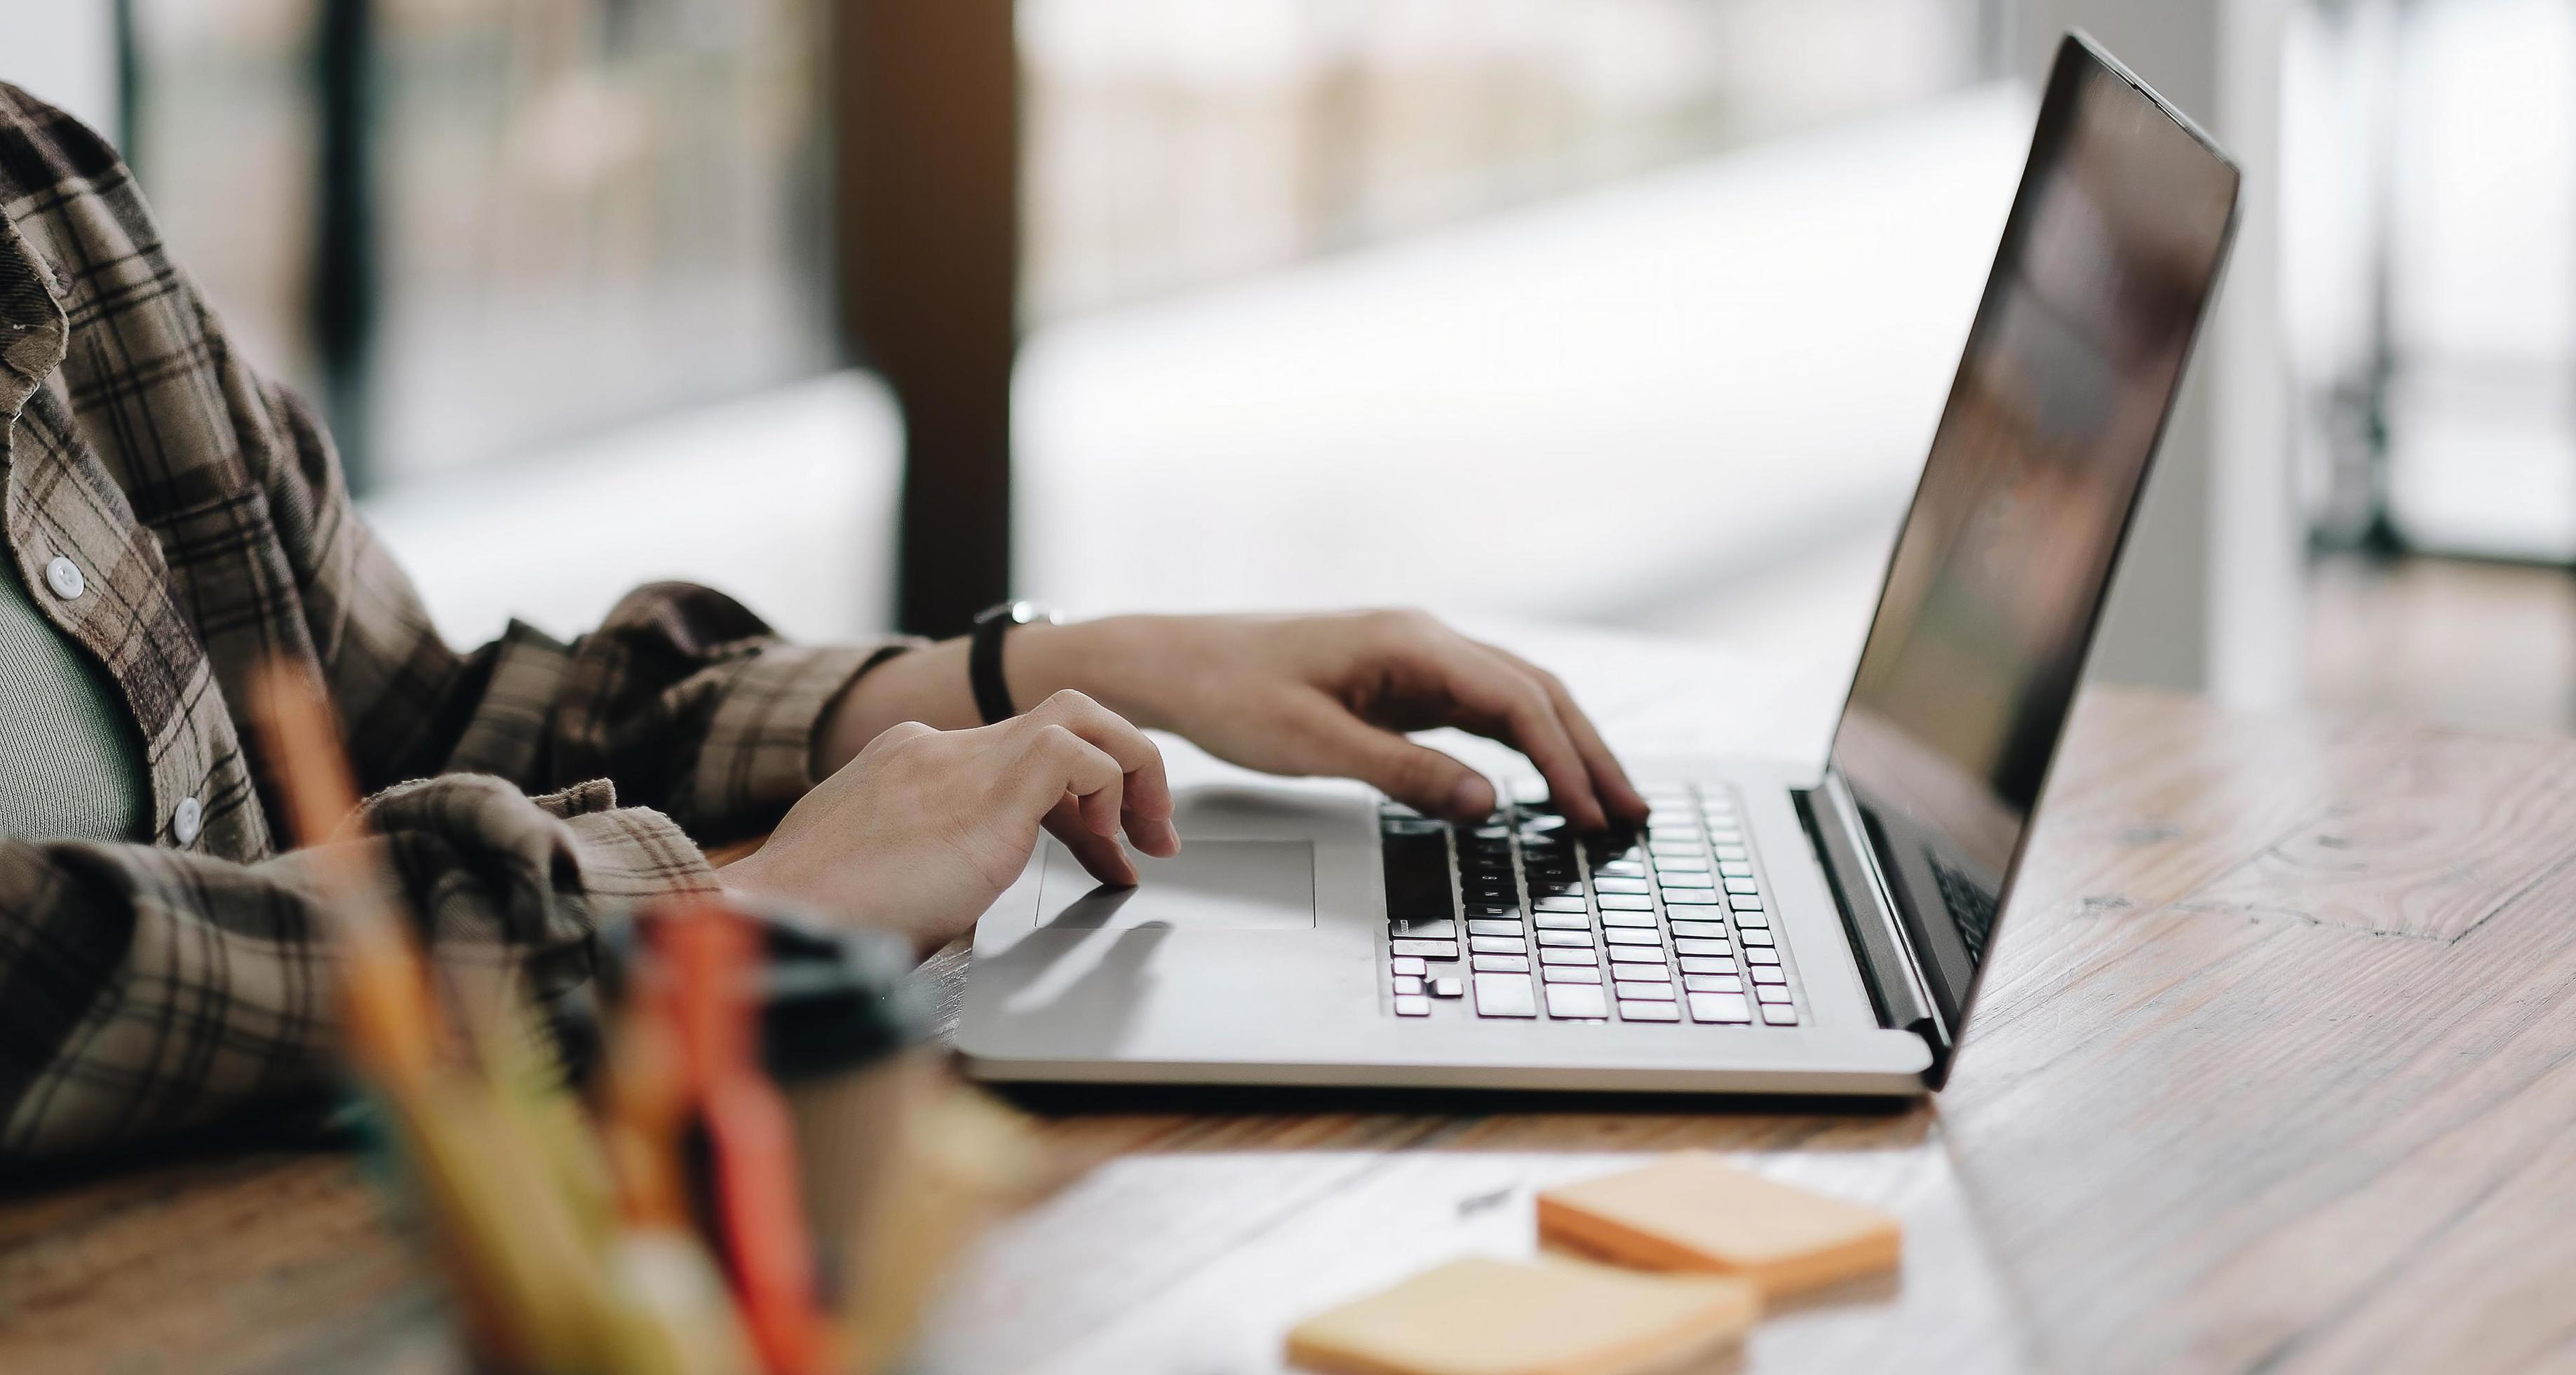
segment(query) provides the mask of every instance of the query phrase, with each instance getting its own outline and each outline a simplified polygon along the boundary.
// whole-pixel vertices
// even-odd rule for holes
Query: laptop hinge
[[[1795,799],[1817,855],[1833,889],[1874,1006],[1884,1027],[1912,1032],[1925,1040],[1933,1055],[1935,1077],[1949,1060],[1952,1039],[1929,995],[1912,948],[1879,869],[1859,810],[1839,776],[1829,770],[1820,787],[1796,792]]]

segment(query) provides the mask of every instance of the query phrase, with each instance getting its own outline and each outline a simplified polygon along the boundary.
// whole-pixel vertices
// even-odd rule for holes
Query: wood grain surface
[[[1533,1190],[1682,1146],[1716,1149],[1761,1172],[1895,1210],[1908,1226],[1902,1275],[1825,1292],[1766,1318],[1734,1365],[1753,1370],[2512,1370],[2576,1362],[2576,742],[2463,735],[2380,720],[2226,715],[2184,698],[2100,689],[2087,694],[1951,1086],[1937,1101],[1875,1114],[1797,1103],[1218,1100],[1045,1103],[1050,1133],[1087,1171],[992,1239],[945,1303],[921,1369],[1213,1375],[1278,1369],[1280,1334],[1293,1318],[1457,1253],[1527,1251]],[[361,1165],[342,1156],[257,1152],[18,1188],[0,1205],[0,1371],[454,1369],[433,1291]],[[924,968],[952,997],[965,971],[953,953]]]

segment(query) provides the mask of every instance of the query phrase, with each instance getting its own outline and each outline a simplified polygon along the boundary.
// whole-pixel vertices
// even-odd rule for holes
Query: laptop
[[[1916,1095],[1945,1082],[2059,743],[2126,529],[2232,238],[2240,173],[2193,124],[2080,34],[2067,37],[2052,67],[2024,174],[1821,774],[1762,763],[1677,758],[1627,761],[1654,810],[1634,831],[1577,834],[1534,790],[1517,788],[1479,825],[1422,817],[1355,784],[1194,776],[1174,765],[1181,856],[1142,862],[1138,888],[1102,888],[1052,839],[979,922],[956,1040],[971,1072],[987,1080],[1863,1095]]]

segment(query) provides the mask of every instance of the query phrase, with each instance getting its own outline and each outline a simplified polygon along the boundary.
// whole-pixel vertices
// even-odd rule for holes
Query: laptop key
[[[1622,927],[1607,927],[1603,933],[1609,944],[1621,946],[1649,946],[1660,947],[1661,935],[1651,927]]]
[[[1665,871],[1660,878],[1661,886],[1668,891],[1677,889],[1706,890],[1715,887],[1717,880],[1707,872]]]
[[[1771,1025],[1795,1025],[1798,1019],[1793,1007],[1779,1004],[1765,1003],[1760,1008],[1764,1022]]]
[[[1754,1015],[1751,1004],[1741,993],[1710,993],[1692,992],[1686,996],[1693,1020],[1705,1023],[1742,1024],[1751,1022]]]
[[[1629,1021],[1676,1022],[1680,1021],[1680,1012],[1675,1002],[1621,1001],[1619,1008],[1622,1019]]]
[[[1770,924],[1766,913],[1757,909],[1735,911],[1733,918],[1738,927],[1749,929],[1759,929],[1768,928]]]
[[[1650,893],[1650,885],[1645,878],[1608,877],[1595,877],[1593,887],[1601,894],[1617,894],[1644,895]]]
[[[1538,933],[1538,942],[1543,947],[1590,948],[1593,944],[1593,936],[1589,930],[1572,931],[1564,930],[1544,930]]]
[[[1666,908],[1695,907],[1716,907],[1720,897],[1712,890],[1668,889],[1662,894]]]
[[[1683,957],[1679,962],[1684,974],[1733,974],[1739,971],[1736,962],[1730,958],[1706,957]]]
[[[1768,929],[1756,927],[1748,927],[1738,932],[1741,943],[1749,947],[1770,947],[1775,945],[1773,934]]]
[[[1662,964],[1614,960],[1611,967],[1613,981],[1670,982],[1672,976],[1668,968]]]
[[[1390,917],[1446,916],[1452,911],[1448,840],[1436,828],[1423,831],[1395,828],[1406,823],[1382,822],[1382,866]]]
[[[1751,877],[1753,872],[1749,862],[1742,860],[1721,860],[1718,865],[1718,873],[1731,877]]]
[[[1794,1000],[1786,986],[1768,984],[1755,985],[1754,992],[1758,1000],[1765,1003],[1789,1004]]]
[[[1395,919],[1389,922],[1390,936],[1400,939],[1454,939],[1457,934],[1455,922],[1451,917]]]
[[[1488,954],[1515,954],[1523,952],[1526,948],[1524,940],[1517,936],[1487,936],[1479,935],[1468,938],[1473,953]]]
[[[1646,876],[1647,870],[1644,864],[1635,860],[1619,860],[1607,862],[1594,866],[1594,875],[1629,878],[1642,878]]]
[[[1606,1019],[1609,1013],[1608,1001],[1599,985],[1566,983],[1548,985],[1545,991],[1550,1017],[1562,1019]]]
[[[1653,911],[1635,911],[1605,910],[1599,915],[1603,928],[1620,928],[1653,930],[1658,925]]]
[[[1753,879],[1746,877],[1729,877],[1724,880],[1724,887],[1731,894],[1753,894],[1759,891],[1758,886]]]
[[[1745,985],[1739,976],[1729,975],[1692,973],[1683,975],[1683,984],[1686,990],[1693,992],[1718,993],[1743,993]]]
[[[1758,966],[1748,969],[1749,977],[1757,984],[1781,985],[1785,986],[1786,982],[1785,972],[1776,966]]]
[[[1453,940],[1401,939],[1391,941],[1391,954],[1397,956],[1412,956],[1430,960],[1455,960],[1459,958],[1459,947]]]
[[[1672,1001],[1676,995],[1670,983],[1621,981],[1614,984],[1618,997],[1624,1002],[1629,1000]]]
[[[1532,906],[1535,910],[1543,912],[1569,912],[1579,913],[1587,911],[1587,906],[1581,895],[1551,894],[1534,898]]]
[[[1599,898],[1599,907],[1605,912],[1616,911],[1649,912],[1653,910],[1653,899],[1642,893],[1602,893]]]
[[[1724,922],[1687,920],[1676,914],[1670,921],[1671,933],[1678,937],[1725,939],[1732,934]]]
[[[1396,957],[1391,960],[1391,973],[1398,976],[1421,976],[1427,974],[1427,966],[1420,957]]]
[[[1427,1017],[1431,1010],[1431,1001],[1427,996],[1417,995],[1397,996],[1393,1001],[1394,1010],[1398,1016],[1415,1017]]]
[[[1737,893],[1728,895],[1728,907],[1738,911],[1763,911],[1764,905],[1760,895],[1753,893]]]
[[[1468,931],[1471,936],[1500,936],[1517,937],[1523,934],[1524,929],[1521,922],[1515,919],[1481,918],[1468,920]]]
[[[1473,975],[1476,1010],[1480,1016],[1528,1018],[1537,1016],[1535,985],[1526,974],[1500,974],[1480,973]]]
[[[1407,976],[1396,976],[1393,980],[1393,991],[1396,996],[1419,995],[1425,992],[1425,982],[1421,977]]]
[[[1472,957],[1472,969],[1477,972],[1526,973],[1530,968],[1530,962],[1527,956],[1522,954],[1477,954]]]
[[[1676,953],[1685,956],[1725,956],[1732,952],[1726,941],[1699,940],[1688,938],[1678,938],[1673,942]]]
[[[1776,949],[1762,948],[1746,948],[1742,953],[1742,957],[1747,964],[1753,966],[1776,966],[1781,962]]]
[[[1687,854],[1668,855],[1658,852],[1655,858],[1655,869],[1660,874],[1687,873],[1709,873],[1709,861],[1695,850]]]
[[[1592,966],[1597,965],[1597,957],[1590,948],[1545,947],[1539,951],[1541,962],[1548,965],[1571,965]]]
[[[1542,966],[1542,972],[1545,982],[1551,984],[1567,983],[1598,984],[1602,982],[1602,972],[1596,967],[1579,967],[1555,965]]]
[[[1463,979],[1455,976],[1446,976],[1429,981],[1429,991],[1434,998],[1447,999],[1455,999],[1463,996],[1465,987]]]
[[[1541,930],[1570,930],[1583,931],[1592,929],[1589,915],[1580,911],[1568,912],[1540,911],[1534,915],[1534,924]]]

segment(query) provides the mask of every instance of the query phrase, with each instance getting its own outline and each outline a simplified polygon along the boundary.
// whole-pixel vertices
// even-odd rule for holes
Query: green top
[[[121,695],[94,659],[46,618],[15,571],[0,572],[0,835],[28,839],[142,839],[149,807],[141,745]]]

